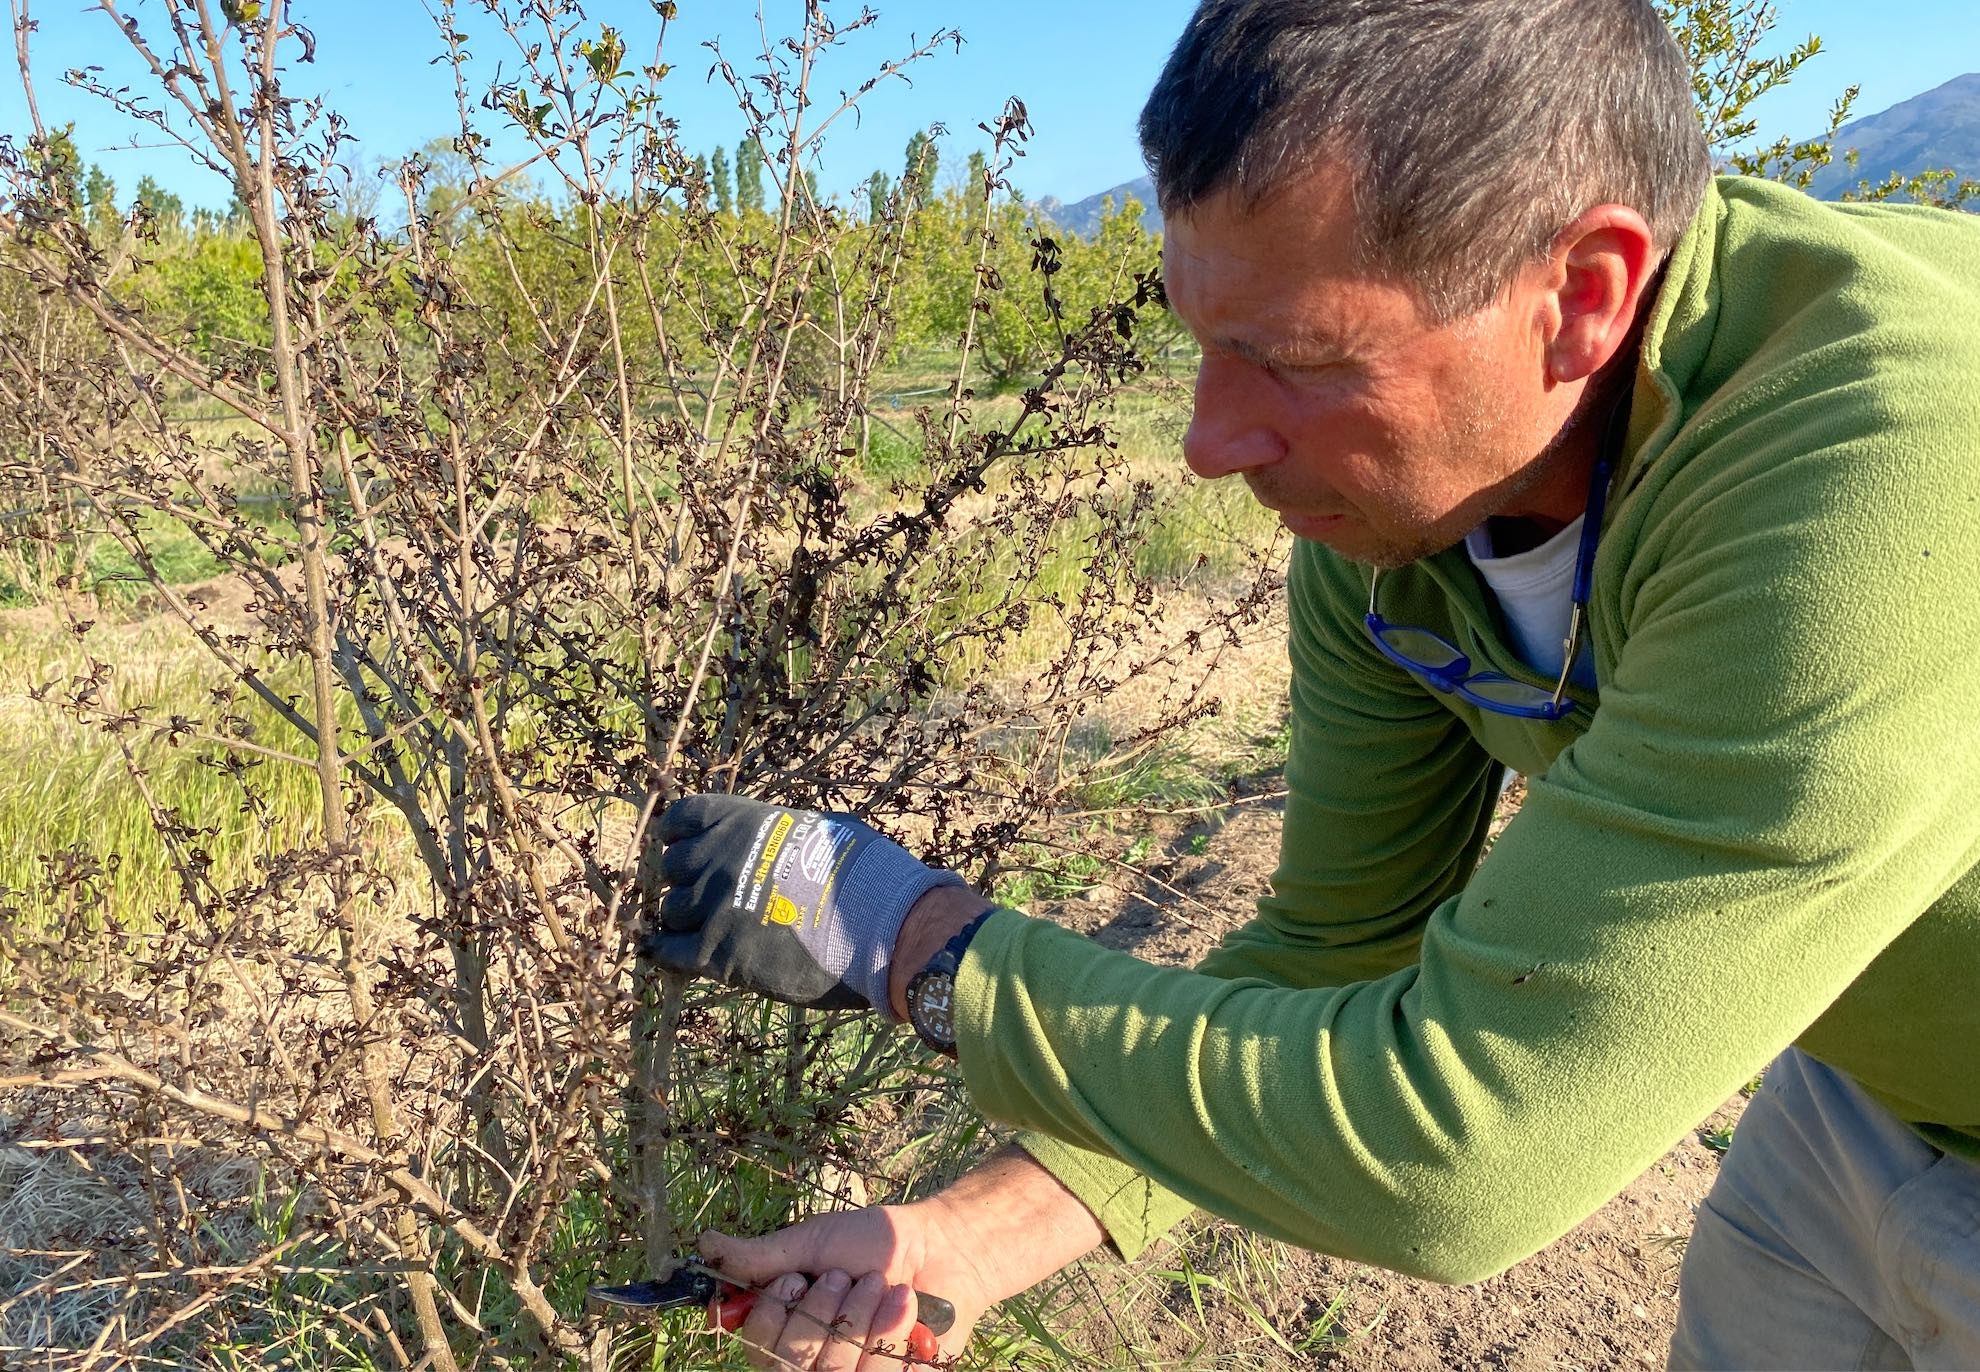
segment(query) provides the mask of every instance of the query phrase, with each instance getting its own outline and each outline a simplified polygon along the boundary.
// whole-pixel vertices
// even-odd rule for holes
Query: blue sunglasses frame
[[[1591,475],[1572,586],[1572,602],[1561,673],[1552,692],[1497,672],[1474,672],[1468,655],[1432,630],[1389,622],[1378,613],[1376,597],[1381,578],[1380,568],[1371,575],[1369,606],[1364,623],[1372,642],[1387,658],[1440,692],[1454,695],[1482,711],[1555,723],[1579,708],[1566,694],[1585,628],[1595,554],[1614,466],[1613,445],[1607,441]],[[1625,401],[1611,422],[1610,438],[1627,422],[1628,406]]]

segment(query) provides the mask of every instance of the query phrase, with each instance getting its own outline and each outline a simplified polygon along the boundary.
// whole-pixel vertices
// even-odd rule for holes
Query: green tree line
[[[955,183],[938,188],[939,147],[927,133],[909,140],[898,175],[875,171],[851,206],[820,202],[813,178],[793,188],[797,213],[864,219],[844,240],[850,271],[867,235],[899,227],[911,244],[895,294],[892,354],[955,350],[966,337],[994,387],[1034,373],[1058,348],[1059,330],[1131,288],[1134,273],[1154,267],[1159,242],[1141,226],[1141,206],[1131,200],[1110,208],[1090,239],[1062,233],[1034,213],[1010,186],[991,176],[983,153],[972,153]],[[128,235],[136,252],[125,290],[176,324],[198,354],[222,366],[235,349],[266,347],[268,324],[259,260],[245,214],[192,209],[145,177],[125,204],[105,169],[77,158],[72,137],[64,134],[51,154],[106,252]],[[517,284],[551,299],[586,276],[584,220],[620,212],[609,198],[594,206],[552,200],[524,187],[474,196],[469,168],[442,139],[408,163],[417,211],[405,230],[439,237],[479,298],[522,338],[535,327]],[[654,220],[643,250],[648,261],[705,250],[706,238],[684,230],[692,216],[722,215],[744,242],[767,254],[781,232],[785,196],[776,194],[763,146],[748,139],[697,157],[688,190],[671,212]],[[729,263],[711,261],[694,278],[705,283],[709,318],[733,317],[743,296]],[[979,273],[992,284],[990,304],[970,326]],[[419,282],[408,278],[401,306],[409,318],[421,307]],[[711,358],[721,347],[720,331],[700,324]],[[568,302],[574,319],[584,312],[575,293]]]
[[[814,175],[801,171],[784,187],[761,142],[751,137],[697,156],[678,202],[647,223],[639,259],[658,262],[707,252],[708,237],[688,230],[696,216],[721,216],[747,250],[772,255],[789,213],[838,217],[854,230],[842,236],[847,274],[856,274],[868,239],[898,229],[909,243],[893,293],[887,356],[969,350],[993,387],[1013,386],[1053,357],[1063,331],[1130,289],[1134,274],[1154,269],[1160,248],[1133,200],[1110,206],[1089,238],[1062,232],[1038,216],[980,152],[974,152],[943,182],[943,150],[931,134],[917,131],[906,145],[898,171],[875,170],[846,200],[821,201]],[[123,290],[177,327],[189,346],[219,368],[252,363],[238,351],[266,348],[268,325],[259,258],[241,208],[189,208],[147,175],[126,199],[105,169],[81,159],[71,129],[49,140],[49,170],[108,253],[122,242],[132,259]],[[440,239],[479,301],[519,340],[539,328],[523,296],[567,297],[571,319],[582,318],[588,219],[624,216],[609,196],[589,205],[519,184],[474,194],[472,165],[439,139],[403,165],[405,196],[373,195],[407,204],[405,231]],[[1665,15],[1692,62],[1700,120],[1726,169],[1803,185],[1836,155],[1834,139],[1857,94],[1851,86],[1837,100],[1825,135],[1754,148],[1753,101],[1795,77],[1823,48],[1815,37],[1774,56],[1759,56],[1760,40],[1775,24],[1774,8],[1747,0],[1686,0],[1665,6]],[[701,341],[711,362],[724,348],[723,320],[735,320],[747,291],[730,261],[709,261],[691,275],[704,283],[692,318],[660,323]],[[1980,185],[1946,170],[1865,182],[1845,198],[1903,198],[1960,209],[1974,204]],[[408,276],[400,303],[409,324],[422,305],[420,282]],[[368,213],[364,194],[352,194],[349,217]],[[800,355],[799,365],[829,366],[830,357]],[[637,264],[627,264],[627,289],[636,289]],[[631,337],[634,357],[654,339]],[[626,321],[634,335],[650,324]]]

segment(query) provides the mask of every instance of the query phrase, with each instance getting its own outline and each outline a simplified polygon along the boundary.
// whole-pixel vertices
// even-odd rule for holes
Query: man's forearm
[[[1052,1174],[1021,1149],[1011,1145],[997,1153],[935,1197],[917,1204],[930,1208],[931,1219],[954,1255],[975,1267],[983,1295],[993,1302],[1021,1293],[1101,1245],[1107,1235],[1094,1214]]]
[[[1087,1205],[1025,1150],[1012,1145],[996,1154],[928,1202],[934,1223],[978,1272],[984,1293],[993,1302],[1020,1293],[1102,1244],[1108,1235]],[[894,1013],[906,1019],[906,984],[948,940],[993,904],[966,886],[932,889],[915,904],[899,934],[889,980]]]
[[[1020,1293],[1102,1244],[1107,1234],[1090,1209],[1029,1154],[1014,1146],[1003,1149],[925,1203],[930,1219],[955,1254],[975,1267],[986,1299],[1001,1300]],[[915,904],[897,940],[889,986],[895,1014],[906,1019],[905,986],[953,936],[992,904],[967,887],[944,887],[928,892]]]

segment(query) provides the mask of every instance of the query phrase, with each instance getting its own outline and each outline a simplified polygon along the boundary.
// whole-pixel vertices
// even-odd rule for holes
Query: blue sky
[[[1037,132],[1013,176],[1026,195],[1079,199],[1141,174],[1132,129],[1138,105],[1193,5],[1185,0],[874,0],[881,22],[848,43],[822,72],[817,88],[828,93],[858,84],[883,60],[939,28],[960,28],[965,42],[914,67],[913,86],[891,81],[866,98],[858,124],[835,127],[821,171],[823,190],[850,190],[876,167],[896,171],[911,132],[939,121],[952,131],[944,145],[955,161],[988,140],[976,128],[1014,94],[1024,99]],[[1802,135],[1821,127],[1829,102],[1851,80],[1863,85],[1856,111],[1870,114],[1980,66],[1980,8],[1970,0],[1781,0],[1783,42],[1819,32],[1827,49],[1793,84],[1763,105],[1764,133]],[[369,157],[392,158],[454,129],[453,97],[432,19],[421,0],[303,0],[296,12],[320,42],[317,63],[292,69],[290,89],[321,93],[345,116]],[[128,148],[135,131],[60,84],[63,68],[100,62],[108,79],[133,79],[119,36],[84,0],[34,0],[33,60],[42,115],[54,124],[76,120],[85,156],[106,166],[124,195],[147,173],[191,203],[219,204],[225,191],[169,148]],[[676,68],[666,82],[666,108],[681,122],[683,140],[697,150],[734,142],[741,126],[726,95],[703,81],[712,59],[700,43],[717,34],[733,59],[747,58],[761,44],[752,0],[682,0],[662,58]],[[648,57],[656,28],[649,0],[594,0],[590,14],[627,32],[635,56]],[[508,38],[481,30],[471,47],[484,78],[499,58],[516,67]],[[0,131],[19,132],[27,126],[17,82],[0,80]],[[770,24],[801,15],[800,0],[767,0]],[[124,0],[127,11],[156,21],[160,0]],[[837,0],[829,10],[846,23],[858,6]]]

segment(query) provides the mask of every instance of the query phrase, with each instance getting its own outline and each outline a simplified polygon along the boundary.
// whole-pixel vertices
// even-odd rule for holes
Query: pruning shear
[[[651,1279],[622,1285],[594,1285],[588,1289],[588,1298],[598,1304],[645,1313],[692,1306],[706,1306],[709,1327],[734,1332],[741,1327],[756,1302],[759,1292],[731,1281],[693,1258],[683,1257],[664,1265],[660,1273]],[[932,1362],[940,1353],[937,1337],[953,1328],[955,1313],[949,1301],[916,1291],[917,1321],[908,1337],[908,1354],[917,1361]]]

